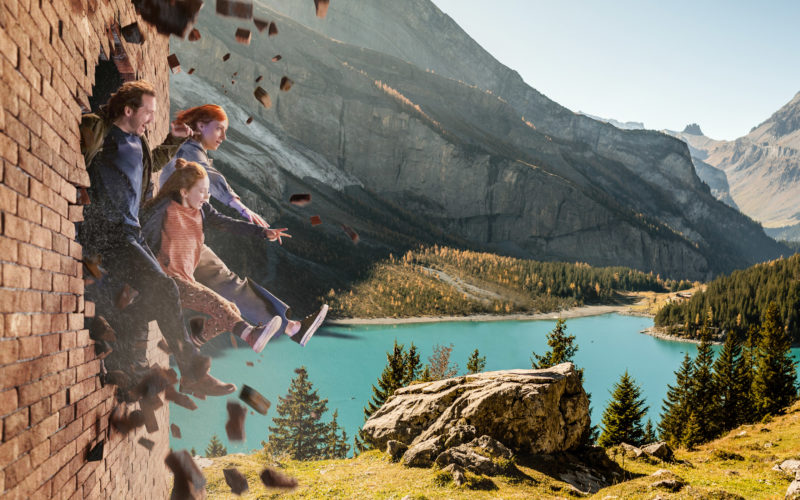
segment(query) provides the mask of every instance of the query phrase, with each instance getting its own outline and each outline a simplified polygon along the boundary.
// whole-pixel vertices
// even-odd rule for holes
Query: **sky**
[[[687,123],[698,123],[706,136],[729,141],[747,134],[800,92],[800,1],[680,0],[593,0],[432,0],[498,61],[517,71],[528,84],[568,109],[617,120],[643,122],[647,129],[683,130]]]

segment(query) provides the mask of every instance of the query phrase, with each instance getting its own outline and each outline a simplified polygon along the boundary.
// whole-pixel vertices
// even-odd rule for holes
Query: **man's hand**
[[[291,238],[290,234],[284,232],[289,228],[282,228],[276,229],[266,228],[265,232],[269,241],[273,241],[277,240],[281,245],[283,237]]]
[[[178,138],[183,138],[192,136],[194,131],[186,124],[175,121],[170,123],[171,131],[171,136]]]

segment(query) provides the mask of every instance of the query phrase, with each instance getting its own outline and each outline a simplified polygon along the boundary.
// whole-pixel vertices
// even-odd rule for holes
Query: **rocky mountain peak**
[[[690,123],[684,128],[683,132],[684,134],[699,135],[704,135],[700,127],[697,123]]]

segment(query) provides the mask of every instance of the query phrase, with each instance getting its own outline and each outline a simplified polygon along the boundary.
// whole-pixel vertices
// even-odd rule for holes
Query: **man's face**
[[[137,135],[143,135],[147,125],[151,123],[154,119],[156,111],[156,100],[154,96],[146,94],[142,96],[142,105],[134,111],[127,107],[125,109],[128,120],[129,130]]]

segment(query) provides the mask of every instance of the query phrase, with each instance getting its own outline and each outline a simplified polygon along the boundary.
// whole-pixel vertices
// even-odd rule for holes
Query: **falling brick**
[[[101,262],[101,257],[98,253],[94,255],[85,257],[83,260],[83,264],[90,273],[93,276],[97,279],[100,279],[104,276],[100,268]]]
[[[279,489],[290,490],[295,488],[299,485],[296,479],[271,468],[267,467],[261,472],[260,477],[261,481],[266,487]]]
[[[104,440],[100,440],[95,446],[91,448],[87,455],[87,462],[100,461],[103,459],[104,449]]]
[[[321,218],[319,215],[315,215],[310,217],[310,221],[312,226],[315,226],[323,224],[322,223]]]
[[[238,43],[245,45],[249,45],[251,41],[251,31],[243,28],[237,28],[235,34],[235,38]]]
[[[316,12],[316,16],[319,18],[325,18],[326,16],[329,5],[329,0],[314,0]]]
[[[251,19],[253,15],[253,3],[248,1],[226,0],[217,0],[216,5],[216,10],[217,14],[229,17],[235,17],[243,19]]]
[[[188,41],[193,42],[201,39],[201,35],[199,31],[196,29],[192,29],[188,35]]]
[[[248,125],[252,123],[253,121],[253,117],[251,116],[247,118],[246,123]]]
[[[82,187],[78,189],[78,204],[83,205],[89,205],[91,201],[88,192],[89,191],[85,188]]]
[[[181,439],[182,438],[181,431],[178,425],[177,425],[173,423],[170,426],[171,433],[173,437],[177,439]]]
[[[256,79],[255,81],[256,83],[260,82],[263,78],[263,76],[259,75]]]
[[[254,363],[250,361],[247,361],[246,364],[249,367],[254,367]]]
[[[132,2],[137,12],[143,20],[156,27],[159,33],[167,35],[173,35],[183,38],[191,30],[199,11],[203,4],[203,0],[183,0],[177,2],[173,0],[133,0]]]
[[[296,194],[292,194],[290,197],[289,202],[294,205],[301,207],[307,206],[311,201],[311,194],[307,193],[300,193]]]
[[[354,243],[358,243],[359,239],[359,236],[351,227],[341,223],[341,227]]]
[[[176,54],[172,53],[174,54],[169,55],[168,58],[168,63],[173,74],[179,73],[181,71],[180,66],[180,64]]]
[[[186,450],[182,450],[178,452],[170,452],[166,458],[165,463],[172,472],[174,476],[173,491],[172,489],[171,498],[176,499],[194,499],[205,498],[205,489],[206,481],[201,471],[192,458]]]
[[[246,385],[243,385],[239,398],[262,415],[266,415],[271,405],[271,403],[262,395],[254,389]]]
[[[138,440],[138,443],[150,451],[154,448],[155,442],[149,439],[142,437]]]
[[[227,54],[223,55],[222,59],[223,61],[227,61],[230,57],[230,53],[225,53]]]
[[[115,303],[116,307],[121,310],[124,309],[132,303],[134,299],[138,296],[139,292],[134,289],[126,283],[123,287],[119,294]]]
[[[177,391],[173,386],[168,386],[165,390],[165,399],[189,410],[193,411],[197,409],[197,405],[192,401],[190,397],[182,393]]]
[[[232,76],[232,77],[236,77],[238,75],[238,71],[236,72],[234,72]]]
[[[255,18],[253,18],[254,23],[257,28],[259,32],[263,32],[264,30],[269,28],[270,22]]]
[[[275,22],[270,22],[269,28],[268,29],[268,33],[269,37],[272,37],[277,35],[278,34],[278,30],[277,26]]]
[[[195,72],[195,68],[190,68],[188,72],[186,73],[190,75],[194,73]]]
[[[115,342],[117,339],[114,330],[103,316],[95,316],[92,320],[89,330],[90,338],[97,341]]]
[[[272,62],[277,62],[281,60],[282,58],[283,57],[279,54],[277,55],[275,55],[272,59],[271,58]]]
[[[267,91],[266,91],[260,86],[255,89],[254,94],[257,100],[259,100],[263,106],[268,110],[272,105],[270,97]]]
[[[237,495],[241,495],[249,490],[249,486],[245,476],[235,468],[225,468],[223,472],[225,480],[231,490],[231,492]]]
[[[145,38],[138,25],[139,24],[135,22],[123,27],[122,27],[120,32],[126,42],[133,44],[141,44],[145,42]]]
[[[294,82],[289,78],[287,76],[283,76],[281,79],[280,84],[280,90],[283,91],[289,91],[291,88]]]
[[[240,404],[230,400],[227,404],[228,418],[225,427],[228,438],[231,441],[245,441],[245,428],[244,428],[246,413],[245,407]]]

